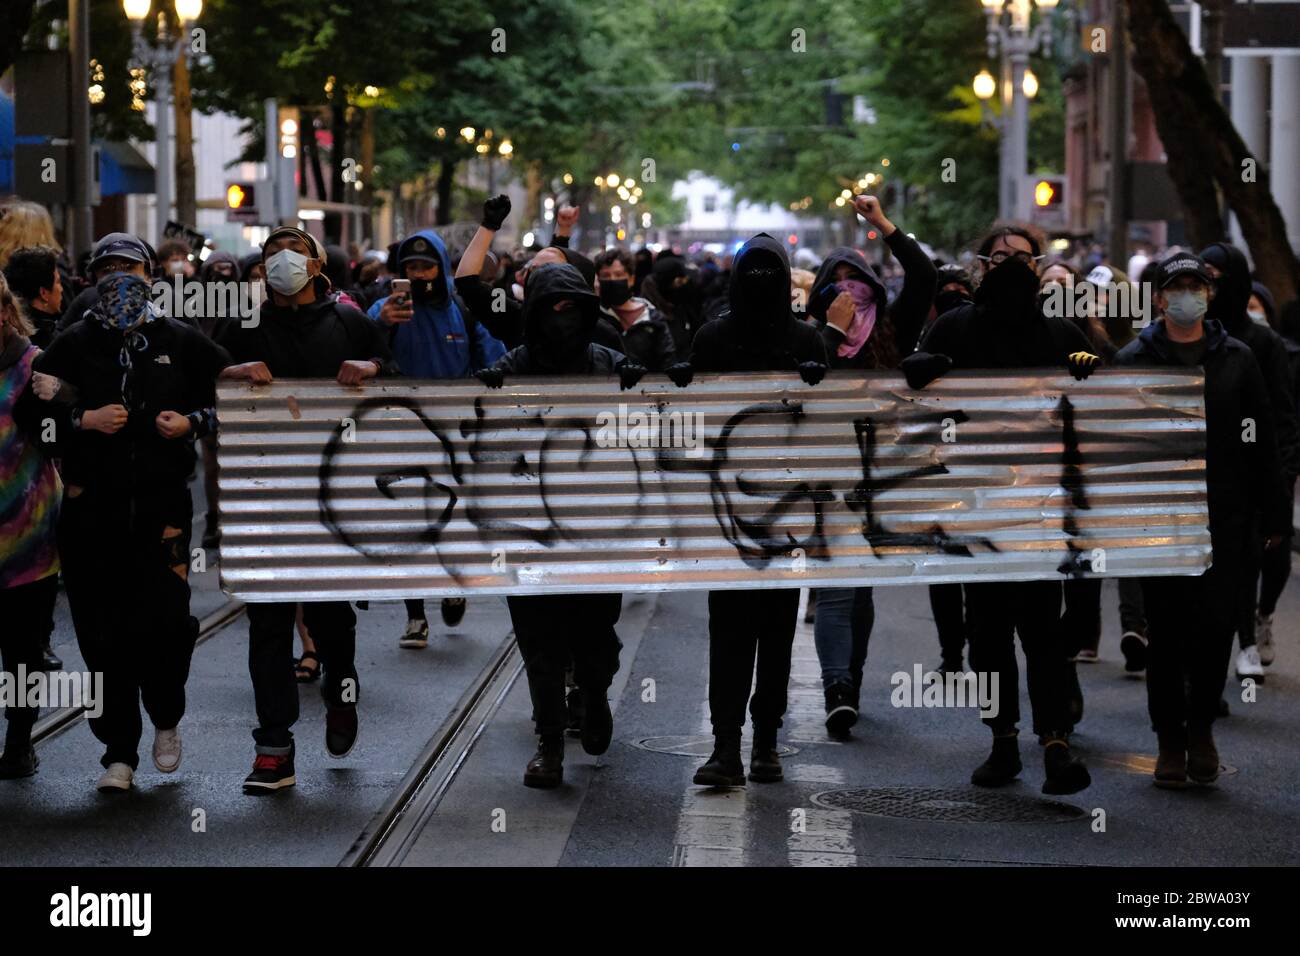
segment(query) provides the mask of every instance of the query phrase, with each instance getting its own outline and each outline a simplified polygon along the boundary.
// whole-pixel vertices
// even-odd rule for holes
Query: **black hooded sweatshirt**
[[[945,355],[951,358],[955,369],[1055,368],[1064,367],[1070,354],[1080,351],[1091,352],[1091,345],[1081,330],[1067,319],[1043,316],[1037,298],[1037,278],[1032,269],[1015,259],[1009,259],[988,273],[976,291],[974,301],[957,307],[938,317],[926,332],[918,346],[918,352]]]
[[[821,336],[812,324],[798,320],[792,312],[790,297],[790,265],[784,246],[768,234],[760,233],[745,243],[735,257],[729,286],[728,307],[717,319],[700,327],[694,337],[690,362],[696,370],[704,372],[792,371],[805,362],[827,363],[826,350]]]
[[[268,299],[261,305],[256,326],[246,327],[240,322],[227,323],[218,333],[220,344],[227,348],[236,364],[258,361],[265,362],[274,378],[335,378],[342,363],[349,360],[378,362],[381,375],[394,374],[397,370],[389,349],[386,331],[354,307],[324,297],[313,302],[296,306],[281,306]]]
[[[552,263],[530,272],[522,310],[523,343],[507,352],[493,367],[509,374],[540,375],[583,374],[611,374],[625,359],[618,351],[591,342],[598,318],[599,300],[578,270],[571,265]],[[552,307],[562,299],[573,302],[572,308],[558,314]]]
[[[902,360],[913,351],[934,297],[937,280],[937,268],[915,241],[897,228],[884,241],[904,269],[904,286],[896,300],[890,305],[882,282],[860,253],[851,247],[839,247],[830,252],[819,268],[813,284],[809,312],[817,321],[833,369],[869,369],[883,367],[873,343],[883,322],[891,327],[896,352],[895,361]],[[826,321],[826,310],[836,293],[823,291],[834,282],[834,271],[839,264],[847,264],[854,270],[855,276],[874,290],[877,311],[876,328],[855,356],[839,356],[838,349],[845,340],[845,334]]]
[[[1292,479],[1300,473],[1300,424],[1297,420],[1296,399],[1286,345],[1283,339],[1269,327],[1253,322],[1247,313],[1252,287],[1249,266],[1242,251],[1229,243],[1214,243],[1201,252],[1200,257],[1221,271],[1221,275],[1216,281],[1216,295],[1210,302],[1207,317],[1219,321],[1228,335],[1245,343],[1254,354],[1264,378],[1276,425],[1278,451],[1281,466]]]
[[[1271,405],[1257,361],[1248,347],[1226,333],[1217,320],[1204,321],[1206,349],[1203,360],[1205,375],[1206,457],[1207,493],[1215,563],[1235,561],[1242,555],[1256,510],[1261,513],[1263,534],[1290,534],[1292,516],[1290,502],[1282,484]],[[1182,366],[1162,319],[1146,327],[1139,337],[1120,350],[1113,363],[1117,366]],[[1256,422],[1255,442],[1242,441],[1242,421],[1248,418]]]

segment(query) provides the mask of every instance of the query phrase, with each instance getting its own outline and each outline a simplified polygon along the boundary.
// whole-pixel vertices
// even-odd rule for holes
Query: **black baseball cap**
[[[96,271],[105,259],[116,258],[139,262],[152,266],[154,259],[151,249],[144,241],[133,235],[119,232],[108,234],[100,239],[95,246],[87,268],[91,272]]]
[[[424,236],[416,235],[402,242],[399,248],[399,265],[412,261],[425,261],[440,265],[440,259],[433,244]]]
[[[1156,285],[1158,289],[1163,289],[1178,277],[1184,275],[1194,275],[1207,285],[1213,285],[1214,281],[1207,268],[1205,262],[1199,257],[1189,252],[1180,252],[1169,256],[1159,264],[1156,276]]]

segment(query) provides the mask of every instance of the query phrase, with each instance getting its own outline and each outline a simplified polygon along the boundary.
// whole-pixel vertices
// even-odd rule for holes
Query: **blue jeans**
[[[860,687],[869,640],[874,621],[874,609],[872,589],[868,587],[817,589],[817,609],[814,633],[816,648],[822,671],[823,687],[827,688],[837,682],[851,683],[855,689]]]

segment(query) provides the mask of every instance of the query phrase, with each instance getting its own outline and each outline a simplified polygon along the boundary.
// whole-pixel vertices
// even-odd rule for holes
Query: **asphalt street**
[[[1018,783],[993,796],[968,786],[969,771],[984,758],[989,738],[973,709],[894,707],[890,675],[938,664],[938,646],[924,587],[881,588],[863,691],[863,718],[847,743],[827,738],[812,627],[801,623],[795,646],[789,714],[782,731],[786,782],[719,792],[693,786],[690,777],[708,752],[706,599],[703,592],[626,595],[619,631],[625,650],[611,696],[615,709],[615,741],[602,757],[584,755],[576,738],[568,741],[564,786],[553,792],[522,787],[523,769],[534,748],[526,683],[521,675],[500,701],[405,855],[401,865],[669,866],[730,865],[1295,865],[1300,859],[1295,823],[1300,807],[1300,660],[1300,589],[1293,580],[1276,615],[1278,659],[1252,703],[1230,682],[1231,715],[1215,727],[1225,771],[1217,787],[1176,792],[1156,790],[1149,780],[1156,742],[1147,722],[1144,682],[1122,670],[1115,584],[1104,587],[1102,660],[1080,668],[1087,709],[1073,741],[1094,775],[1090,789],[1067,798],[1042,798],[1040,750],[1027,730],[1020,739],[1025,768]],[[319,685],[301,686],[296,788],[270,798],[245,797],[240,785],[252,762],[253,699],[246,666],[247,624],[242,616],[197,649],[189,684],[182,768],[170,777],[152,769],[147,729],[134,792],[109,798],[95,791],[100,749],[83,720],[40,745],[41,771],[33,778],[0,784],[0,865],[334,865],[342,859],[511,631],[503,599],[471,598],[464,622],[449,630],[429,601],[432,636],[427,650],[401,650],[402,605],[373,605],[358,612],[358,665],[363,693],[359,744],[343,761],[326,757]],[[223,603],[215,565],[193,576],[195,613],[202,616]],[[56,647],[71,670],[81,664],[61,594]]]

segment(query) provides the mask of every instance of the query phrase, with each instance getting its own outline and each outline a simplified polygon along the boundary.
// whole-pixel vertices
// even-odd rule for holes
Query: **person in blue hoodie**
[[[388,295],[373,302],[368,312],[369,317],[389,330],[391,350],[404,375],[416,378],[444,379],[470,377],[479,370],[493,366],[505,353],[504,345],[479,324],[456,294],[449,256],[440,237],[431,230],[422,230],[404,239],[397,247],[397,276],[410,280],[410,295]],[[429,628],[422,599],[406,600],[408,621],[399,641],[400,647],[420,649],[427,646]],[[450,628],[458,624],[465,614],[465,598],[443,598],[441,609],[443,620]]]

